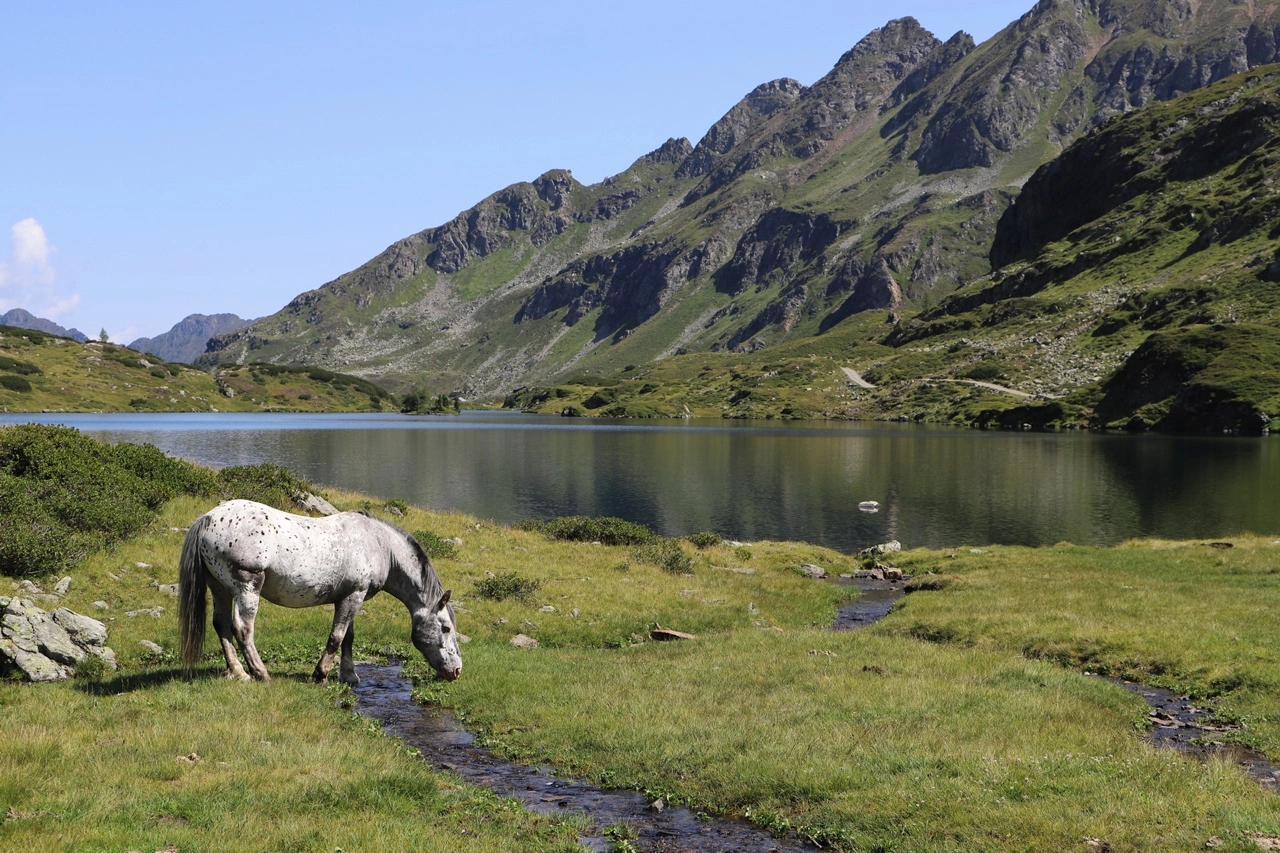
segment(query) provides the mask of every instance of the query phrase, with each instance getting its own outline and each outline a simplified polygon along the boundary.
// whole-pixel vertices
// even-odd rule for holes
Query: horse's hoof
[[[340,681],[343,683],[353,687],[358,685],[360,682],[359,676],[353,673],[349,675],[343,674],[345,675],[340,676]]]
[[[225,677],[230,681],[245,682],[250,681],[251,677],[246,673],[242,672],[238,673],[231,672],[227,672]]]

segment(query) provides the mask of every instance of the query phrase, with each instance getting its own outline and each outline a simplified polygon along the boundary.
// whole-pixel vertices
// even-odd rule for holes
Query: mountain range
[[[1137,423],[1160,423],[1161,413],[1103,404],[1102,389],[1162,326],[1151,322],[1160,298],[1200,305],[1180,318],[1276,325],[1267,299],[1249,296],[1210,311],[1219,290],[1206,284],[1200,297],[1167,296],[1187,284],[1154,261],[1131,260],[1192,222],[1207,248],[1223,244],[1205,218],[1225,212],[1217,194],[1234,197],[1239,189],[1220,169],[1241,165],[1229,140],[1244,133],[1255,151],[1270,150],[1271,126],[1208,104],[1212,117],[1180,116],[1171,126],[1135,132],[1150,157],[1127,157],[1122,138],[1108,132],[1118,117],[1156,107],[1280,58],[1280,15],[1275,6],[1228,0],[1044,0],[980,46],[963,32],[942,41],[909,17],[893,21],[863,38],[811,87],[785,77],[754,88],[696,143],[672,138],[610,179],[585,187],[563,169],[505,188],[448,222],[403,238],[359,268],[297,297],[272,316],[211,340],[204,361],[314,363],[404,388],[421,384],[470,396],[498,396],[520,386],[550,386],[583,376],[638,376],[688,353],[704,366],[761,353],[796,358],[834,352],[886,388],[896,383],[998,376],[1047,401],[1095,389],[1073,405]],[[1028,320],[1022,304],[1060,285],[1120,325],[1088,349],[1074,344],[1083,333]],[[1146,232],[1130,205],[1157,196],[1155,182],[1186,182],[1188,173],[1214,179],[1204,206],[1169,203],[1164,224]],[[831,400],[821,412],[857,416],[903,416],[907,397],[901,390],[852,403]],[[918,406],[926,419],[975,419],[979,402]],[[1122,209],[1130,217],[1072,241],[1072,236]],[[1151,159],[1177,161],[1182,169],[1153,168]],[[949,399],[958,390],[934,385],[929,392]],[[1184,118],[1204,139],[1176,127]],[[1216,151],[1214,170],[1198,165]],[[1064,402],[1059,418],[1076,417]],[[1102,230],[1112,244],[1094,245]],[[940,345],[950,357],[929,356]]]
[[[75,328],[67,329],[53,321],[34,315],[25,309],[15,308],[0,315],[0,325],[34,330],[69,338],[83,343],[88,340],[87,335]]]
[[[188,315],[163,334],[152,337],[141,337],[127,345],[132,349],[153,354],[168,362],[192,363],[206,351],[208,341],[212,336],[236,331],[254,322],[229,313],[211,315],[197,314]]]

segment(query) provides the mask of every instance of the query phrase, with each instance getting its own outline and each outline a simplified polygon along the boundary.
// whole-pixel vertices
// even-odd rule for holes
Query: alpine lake
[[[65,424],[101,440],[149,443],[173,455],[214,467],[270,462],[286,466],[316,484],[404,500],[430,509],[458,511],[502,524],[572,515],[614,516],[648,525],[664,536],[681,536],[707,530],[741,541],[793,540],[822,545],[847,553],[896,538],[907,548],[994,544],[1047,545],[1062,542],[1107,546],[1135,538],[1195,539],[1280,531],[1280,443],[1273,438],[1199,437],[1083,433],[997,432],[890,423],[585,420],[494,411],[467,411],[458,416],[291,414],[77,414],[5,415],[4,423],[35,422]]]

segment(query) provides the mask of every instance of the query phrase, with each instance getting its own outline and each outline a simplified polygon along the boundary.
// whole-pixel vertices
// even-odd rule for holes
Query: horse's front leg
[[[364,601],[365,592],[361,590],[353,593],[335,605],[333,624],[323,653],[313,673],[313,679],[318,683],[327,683],[333,660],[341,648],[342,658],[339,677],[341,681],[350,684],[358,683],[351,657],[351,647],[354,636],[353,621]]]

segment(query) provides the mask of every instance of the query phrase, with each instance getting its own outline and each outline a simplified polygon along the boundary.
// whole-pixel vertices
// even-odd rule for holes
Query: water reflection
[[[612,515],[646,523],[671,536],[711,530],[739,539],[803,539],[849,552],[893,537],[908,545],[1113,543],[1137,536],[1214,537],[1245,531],[1280,533],[1280,453],[1275,439],[1136,437],[1118,435],[993,433],[889,424],[663,423],[587,422],[505,413],[474,413],[457,418],[408,418],[392,415],[83,415],[20,419],[67,423],[104,439],[150,442],[173,454],[215,466],[272,461],[288,466],[314,481],[505,522],[570,514]],[[863,499],[882,503],[875,515],[857,511]]]

